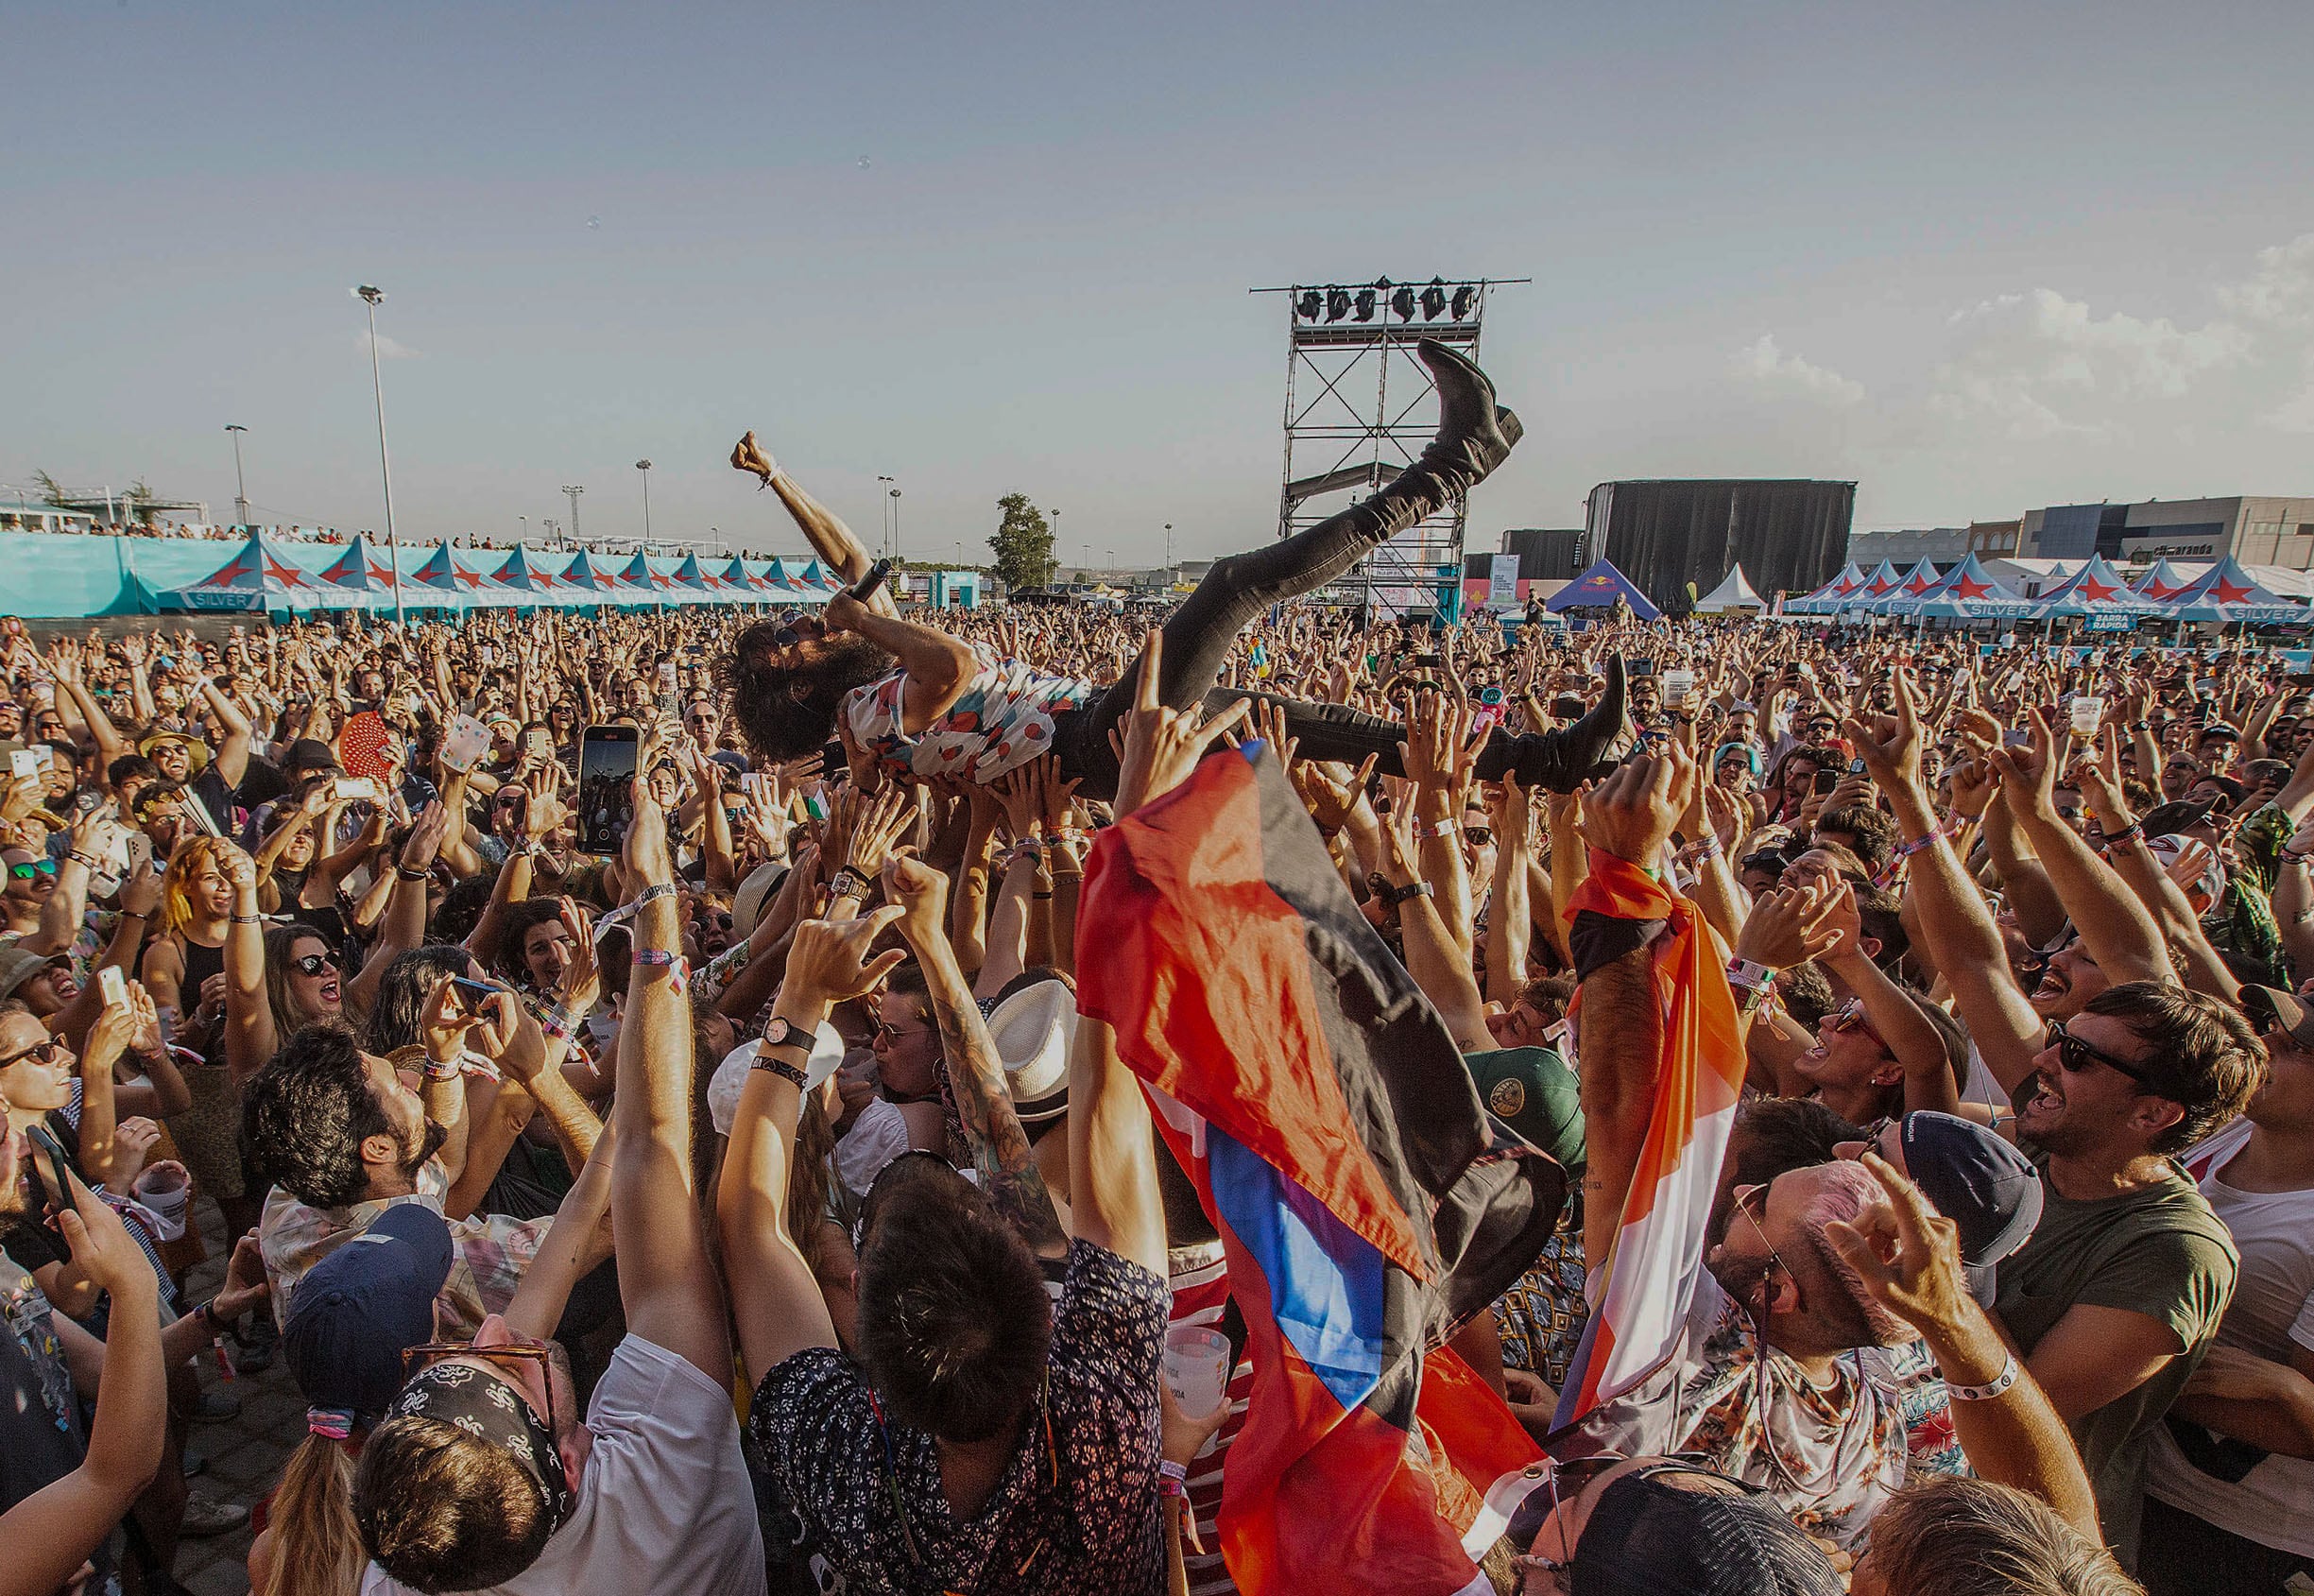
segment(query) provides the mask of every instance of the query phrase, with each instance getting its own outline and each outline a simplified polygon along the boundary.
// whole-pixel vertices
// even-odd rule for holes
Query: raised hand
[[[1843,731],[1858,757],[1863,760],[1872,778],[1885,789],[1898,785],[1916,786],[1919,780],[1921,746],[1923,739],[1917,695],[1909,670],[1897,669],[1894,674],[1895,714],[1872,716],[1869,722],[1852,715],[1843,721]]]
[[[1925,1330],[1957,1325],[1971,1308],[1962,1270],[1957,1223],[1935,1212],[1911,1181],[1869,1149],[1860,1159],[1888,1193],[1889,1207],[1865,1210],[1856,1224],[1830,1220],[1823,1234],[1877,1302],[1915,1328]]]
[[[794,986],[798,998],[831,1004],[866,993],[909,954],[905,949],[894,949],[869,956],[879,935],[902,918],[904,911],[898,905],[888,905],[849,921],[805,920],[796,928],[785,970],[786,981]]]
[[[1144,642],[1136,706],[1124,717],[1123,735],[1116,739],[1121,757],[1121,773],[1115,809],[1121,817],[1186,781],[1217,738],[1245,719],[1251,702],[1243,699],[1208,720],[1200,711],[1177,712],[1161,705],[1157,696],[1161,667],[1162,633],[1151,628]]]
[[[1756,900],[1736,942],[1735,955],[1778,970],[1789,969],[1831,951],[1838,942],[1838,928],[1833,919],[1833,907],[1845,886],[1835,892],[1827,881],[1811,881],[1797,887],[1777,887]]]
[[[1656,864],[1687,804],[1688,788],[1697,773],[1692,758],[1673,744],[1662,755],[1634,757],[1582,796],[1583,830],[1586,840],[1599,849],[1646,868]]]
[[[892,857],[883,866],[883,885],[887,901],[902,910],[900,932],[911,944],[920,946],[943,935],[950,882],[946,873],[910,855],[903,854]]]

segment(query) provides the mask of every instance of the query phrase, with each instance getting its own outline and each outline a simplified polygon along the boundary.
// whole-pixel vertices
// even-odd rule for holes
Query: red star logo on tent
[[[1835,584],[1834,591],[1838,593],[1843,595],[1854,592],[1860,584],[1852,580],[1843,579]]]
[[[2165,601],[2185,591],[2183,587],[2171,586],[2157,581],[2149,583],[2144,594],[2158,601]]]
[[[2228,604],[2242,603],[2250,599],[2254,591],[2252,587],[2228,581],[2220,577],[2213,586],[2212,592],[2219,602]]]
[[[478,573],[454,567],[452,573],[455,581],[471,589],[479,587],[482,578]]]
[[[1990,592],[1991,583],[1971,577],[1963,577],[1952,586],[1952,595],[1964,600],[1980,598]]]
[[[245,557],[237,557],[229,566],[215,574],[206,585],[228,585],[242,580],[254,574],[254,567],[249,564]]]
[[[2103,602],[2110,599],[2119,591],[2117,587],[2101,582],[2093,577],[2084,577],[2076,591],[2093,602]]]
[[[393,578],[393,573],[384,565],[373,563],[368,567],[368,575],[370,581],[390,585]]]
[[[306,579],[301,572],[269,557],[266,557],[264,567],[266,576],[271,579],[292,587],[306,585]]]
[[[1897,584],[1876,579],[1870,586],[1870,592],[1876,594],[1884,594],[1893,589]]]

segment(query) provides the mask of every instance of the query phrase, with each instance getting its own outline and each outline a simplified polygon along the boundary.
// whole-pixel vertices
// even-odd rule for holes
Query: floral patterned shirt
[[[308,1207],[277,1186],[267,1195],[258,1234],[278,1323],[286,1328],[290,1296],[305,1274],[344,1243],[364,1231],[387,1207],[405,1202],[421,1203],[439,1212],[450,1184],[442,1162],[435,1158],[420,1168],[415,1193],[327,1210]],[[548,1233],[552,1218],[525,1221],[496,1214],[448,1221],[455,1247],[450,1273],[437,1299],[443,1339],[470,1340],[487,1314],[505,1312],[525,1269]]]
[[[1909,1467],[1907,1414],[1890,1355],[1878,1347],[1843,1353],[1827,1384],[1817,1387],[1792,1359],[1761,1344],[1746,1311],[1706,1275],[1699,1284],[1683,1336],[1667,1364],[1631,1392],[1600,1407],[1583,1426],[1597,1449],[1632,1456],[1699,1450],[1710,1456],[1712,1467],[1766,1490],[1803,1531],[1844,1548],[1860,1542],[1870,1519],[1905,1481]]]
[[[903,731],[901,696],[907,678],[903,670],[857,689],[846,698],[842,712],[857,742],[889,768],[924,777],[948,776],[974,783],[987,782],[1052,749],[1055,715],[1079,707],[1092,693],[1092,684],[1081,678],[1041,676],[1016,660],[1001,659],[984,647],[974,645],[980,667],[957,702],[913,738]]]
[[[759,1384],[750,1412],[749,1431],[787,1496],[849,1592],[889,1596],[987,1596],[1068,1591],[1117,1596],[1157,1596],[1166,1571],[1157,1493],[1160,1417],[1157,1380],[1170,1300],[1165,1281],[1116,1254],[1080,1240],[1072,1244],[1050,1342],[1047,1420],[1032,1414],[995,1493],[976,1516],[959,1521],[947,1506],[934,1438],[880,1414],[863,1369],[834,1347],[806,1349],[775,1365]],[[894,1511],[894,1492],[904,1504],[904,1519]]]

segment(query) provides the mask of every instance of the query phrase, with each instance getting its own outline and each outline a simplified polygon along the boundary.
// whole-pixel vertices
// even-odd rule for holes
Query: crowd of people
[[[1449,395],[1442,442],[1356,522],[1228,561],[1155,634],[1080,609],[905,615],[883,593],[810,613],[305,623],[32,643],[0,621],[0,1592],[167,1590],[179,1539],[263,1519],[249,1562],[255,1591],[1228,1591],[1254,1578],[1231,1466],[1275,1337],[1252,1336],[1210,1194],[1157,1132],[1135,1043],[1076,1001],[1115,951],[1079,929],[1109,862],[1216,758],[1273,764],[1362,924],[1451,1037],[1491,1130],[1566,1170],[1566,1202],[1501,1286],[1438,1338],[1533,1439],[1538,1462],[1471,1587],[1536,1592],[2277,1593],[2314,1571],[2314,684],[2260,649],[2073,648],[1757,622],[1398,625],[1294,602],[1395,525],[1483,477],[1517,438],[1515,420]],[[1659,1362],[1554,1424],[1657,1121],[1676,1046],[1655,981],[1691,951],[1740,1091]],[[261,1504],[190,1495],[180,1463],[213,1355],[287,1362],[310,1431]],[[634,751],[623,834],[589,853],[575,804],[591,728]],[[751,442],[741,451],[839,570],[866,564],[839,525]],[[212,1204],[232,1252],[221,1292],[184,1299]],[[1219,1398],[1175,1381],[1185,1331],[1220,1332]]]

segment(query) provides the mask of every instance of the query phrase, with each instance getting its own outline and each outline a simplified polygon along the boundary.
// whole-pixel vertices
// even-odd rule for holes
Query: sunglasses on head
[[[9,867],[11,879],[21,881],[30,881],[37,875],[55,876],[58,867],[53,859],[43,858],[37,861],[12,864]]]

